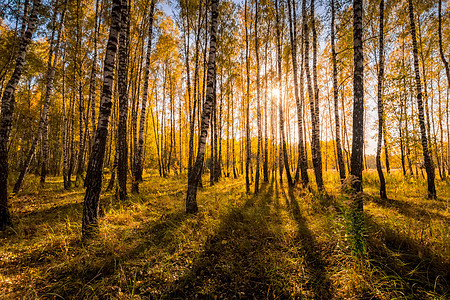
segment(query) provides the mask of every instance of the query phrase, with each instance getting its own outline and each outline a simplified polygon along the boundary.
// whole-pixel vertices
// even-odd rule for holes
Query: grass
[[[99,237],[84,245],[80,240],[83,190],[79,188],[63,191],[61,178],[50,178],[44,188],[37,184],[38,178],[28,178],[24,190],[11,202],[14,228],[0,234],[0,296],[6,299],[110,299],[190,299],[194,298],[319,299],[449,299],[450,239],[449,183],[437,181],[438,200],[425,199],[426,186],[423,180],[403,179],[397,172],[386,176],[389,200],[381,201],[378,195],[376,172],[370,171],[364,174],[364,217],[367,253],[363,259],[353,256],[349,220],[349,198],[342,194],[334,172],[325,173],[326,194],[319,195],[299,189],[292,189],[273,181],[263,185],[258,196],[246,195],[244,180],[224,178],[216,185],[200,189],[198,194],[199,214],[187,215],[183,212],[187,180],[182,177],[161,178],[155,174],[147,174],[139,195],[131,195],[126,202],[120,202],[110,193],[103,194],[101,201],[105,215],[101,220]]]

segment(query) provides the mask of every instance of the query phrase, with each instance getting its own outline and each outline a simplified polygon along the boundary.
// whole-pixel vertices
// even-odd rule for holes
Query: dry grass
[[[438,182],[438,200],[425,199],[426,187],[423,181],[405,180],[397,174],[387,175],[389,201],[379,201],[376,172],[365,173],[365,213],[367,257],[360,259],[352,255],[348,224],[348,201],[337,186],[335,174],[330,172],[325,176],[327,195],[317,195],[298,189],[290,189],[275,182],[266,183],[258,196],[247,196],[243,179],[223,179],[217,185],[199,190],[199,214],[186,216],[184,209],[186,182],[184,178],[160,178],[154,174],[148,175],[139,196],[131,195],[125,203],[121,203],[111,194],[102,195],[102,205],[106,215],[101,220],[99,237],[87,244],[82,245],[80,238],[83,191],[77,188],[67,191],[62,190],[61,178],[51,178],[44,189],[34,182],[38,180],[32,178],[12,204],[14,228],[0,234],[0,295],[6,299],[54,298],[59,299],[145,299],[149,298],[182,299],[213,297],[224,298],[245,298],[366,299],[447,299],[449,295],[450,240],[449,183]]]

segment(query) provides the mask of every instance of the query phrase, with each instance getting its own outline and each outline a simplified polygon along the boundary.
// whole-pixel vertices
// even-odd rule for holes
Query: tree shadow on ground
[[[440,220],[449,224],[450,224],[450,218],[438,213],[433,212],[416,204],[412,203],[408,201],[404,201],[397,199],[381,199],[380,197],[372,196],[367,196],[366,198],[378,205],[386,209],[390,209],[393,208],[403,215],[421,221]],[[442,208],[443,205],[438,205]]]
[[[380,273],[391,277],[403,281],[401,285],[404,294],[413,298],[421,297],[427,295],[448,295],[450,292],[450,264],[448,259],[432,252],[429,247],[420,244],[404,234],[400,234],[396,231],[378,222],[365,212],[365,220],[369,233],[367,238],[369,258],[373,266],[380,270]]]
[[[284,263],[282,253],[285,247],[280,237],[281,226],[280,222],[273,222],[280,219],[279,211],[271,207],[274,190],[274,181],[269,185],[263,185],[259,196],[251,196],[242,206],[233,208],[222,219],[216,233],[208,238],[202,251],[194,258],[192,266],[186,273],[173,283],[163,298],[172,299],[176,298],[189,299],[196,297],[240,298],[258,299],[279,297],[284,298],[288,297],[290,292],[286,291],[280,272]]]
[[[438,298],[450,294],[450,261],[441,254],[433,252],[430,247],[417,241],[407,235],[402,234],[382,223],[365,211],[364,215],[367,232],[366,238],[368,259],[373,269],[362,270],[363,277],[370,276],[365,280],[378,280],[382,282],[389,281],[388,285],[392,285],[391,291],[396,295],[401,295],[409,299]],[[437,214],[429,216],[419,219],[417,215],[423,215],[427,211],[415,205],[403,201],[391,200],[382,200],[378,197],[365,195],[365,198],[388,209],[393,207],[406,216],[415,217],[421,221],[429,221],[434,217],[447,223],[446,218]],[[349,200],[340,201],[335,197],[327,197],[326,201],[318,201],[323,205],[333,207],[335,212],[344,218],[348,218],[348,210]],[[376,289],[365,295],[370,298],[379,293]],[[404,202],[406,207],[401,206]],[[418,214],[415,209],[419,210]]]
[[[40,280],[34,283],[39,295],[44,298],[53,295],[57,295],[69,299],[92,298],[99,292],[92,288],[96,282],[102,281],[109,276],[117,276],[124,266],[128,264],[135,264],[144,269],[149,268],[158,263],[151,252],[159,251],[169,255],[175,253],[179,243],[173,241],[173,233],[189,216],[183,211],[177,211],[162,216],[157,220],[146,223],[141,223],[138,228],[131,229],[136,234],[129,234],[120,243],[121,249],[110,247],[106,244],[100,244],[96,241],[92,241],[82,244],[78,236],[67,241],[67,248],[65,252],[60,243],[49,243],[44,250],[40,248],[27,253],[6,264],[0,265],[9,275],[16,274],[28,269],[38,267],[48,269]],[[159,281],[158,277],[152,280]],[[110,290],[112,295],[116,294]]]
[[[288,188],[288,194],[285,194],[287,200],[288,200],[290,211],[297,225],[297,235],[295,242],[300,245],[304,256],[306,259],[305,264],[310,273],[310,279],[308,283],[309,288],[312,290],[314,299],[331,299],[333,294],[330,280],[325,269],[326,263],[323,258],[323,255],[314,235],[308,227],[307,222],[301,212],[300,207],[294,194],[294,188]]]
[[[130,288],[131,293],[145,293],[151,290],[152,297],[156,297],[168,288],[167,273],[177,269],[182,271],[188,268],[186,261],[195,256],[197,249],[184,249],[191,247],[184,244],[191,243],[192,233],[201,229],[206,221],[208,211],[200,212],[196,215],[187,215],[183,208],[178,208],[179,201],[186,195],[177,191],[175,195],[169,194],[170,188],[168,193],[158,193],[153,200],[146,202],[144,198],[131,199],[121,204],[114,202],[104,204],[108,208],[116,208],[122,205],[126,206],[133,205],[133,201],[137,200],[140,204],[139,222],[129,225],[120,223],[109,233],[85,244],[81,244],[79,236],[71,236],[67,243],[68,249],[62,250],[60,244],[49,242],[45,245],[45,252],[40,248],[17,256],[13,263],[25,269],[29,267],[37,267],[48,270],[33,286],[41,297],[47,297],[56,294],[69,299],[89,298],[98,295],[105,297],[117,295],[119,286],[126,289]],[[176,204],[166,205],[166,200],[173,201],[168,195],[178,197]],[[8,263],[4,268],[12,274],[13,265]],[[144,282],[143,287],[135,286],[136,282]],[[110,283],[103,286],[97,283],[106,281]],[[159,215],[155,220],[155,212]],[[183,230],[179,230],[181,226],[185,226]],[[76,216],[82,215],[80,211]],[[148,211],[143,206],[149,207]]]

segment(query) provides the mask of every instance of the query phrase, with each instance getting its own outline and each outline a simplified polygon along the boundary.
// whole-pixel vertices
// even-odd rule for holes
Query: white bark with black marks
[[[110,31],[105,54],[103,78],[103,87],[96,131],[93,142],[92,152],[89,161],[85,185],[86,185],[86,191],[84,199],[82,226],[82,234],[83,238],[87,238],[98,233],[99,204],[103,175],[103,164],[104,160],[109,121],[111,112],[114,75],[119,34],[122,26],[121,17],[121,12],[126,6],[126,0],[113,0],[112,6]]]
[[[122,26],[120,34],[118,60],[119,58],[118,67],[118,83],[119,105],[119,116],[117,130],[117,143],[118,163],[117,174],[119,186],[119,190],[118,192],[120,200],[126,200],[127,196],[127,188],[128,156],[127,131],[128,103],[128,65],[129,43],[129,34],[130,26],[128,18],[128,15],[131,8],[127,4],[125,8],[122,8]]]
[[[353,5],[353,32],[354,54],[354,67],[353,90],[353,134],[351,158],[351,175],[354,176],[353,187],[356,192],[362,192],[362,181],[363,159],[364,135],[364,85],[363,73],[364,69],[363,60],[363,43],[362,39],[363,33],[362,23],[363,9],[363,0],[354,0]],[[358,204],[358,209],[362,211],[362,200],[361,198]]]
[[[54,41],[54,37],[56,30],[57,12],[54,13],[52,35],[50,45],[46,76],[47,80],[46,85],[46,90],[44,95],[43,106],[37,132],[34,138],[18,178],[13,189],[13,194],[17,194],[21,187],[24,179],[35,153],[38,142],[41,137],[41,133],[44,133],[48,135],[48,131],[45,130],[48,125],[48,114],[50,103],[50,98],[53,92],[54,80],[60,45],[61,37],[62,25],[64,21],[67,1],[65,1],[63,10],[59,22],[60,25],[58,31],[56,41]]]
[[[331,20],[331,46],[332,52],[333,74],[333,90],[334,102],[335,124],[336,148],[336,152],[337,156],[338,166],[341,182],[345,179],[345,168],[341,143],[340,130],[340,122],[338,106],[338,92],[339,94],[337,79],[337,58],[335,42],[335,1],[331,0],[331,7],[332,11]]]
[[[425,125],[424,115],[423,98],[421,80],[419,70],[418,52],[417,45],[415,22],[413,9],[413,5],[412,0],[409,0],[409,13],[411,36],[413,48],[414,67],[416,87],[418,108],[419,118],[419,122],[425,167],[427,175],[428,191],[428,198],[436,198],[435,178],[433,160],[432,162],[431,155],[428,150],[428,142],[427,133]]]
[[[7,181],[8,175],[8,146],[15,104],[15,99],[14,94],[21,77],[24,67],[27,50],[36,27],[37,19],[37,12],[41,2],[40,0],[34,0],[32,9],[29,16],[24,16],[23,33],[20,39],[20,44],[13,73],[5,88],[1,101],[0,141],[0,230],[4,230],[6,226],[11,225],[10,215],[8,207]]]
[[[384,0],[380,0],[379,12],[380,16],[379,35],[379,61],[378,84],[377,96],[378,120],[378,138],[377,142],[376,163],[377,171],[379,176],[380,182],[380,195],[381,199],[386,199],[386,185],[385,180],[382,169],[381,162],[381,147],[383,135],[383,122],[384,124],[383,115],[382,88],[383,88],[384,64],[384,5]]]
[[[150,67],[151,62],[150,57],[152,48],[153,28],[153,24],[155,5],[156,0],[152,0],[150,8],[149,19],[149,26],[148,39],[146,59],[145,63],[144,72],[144,87],[142,99],[140,120],[139,123],[139,136],[138,140],[137,153],[135,153],[135,158],[134,175],[132,189],[132,193],[139,193],[139,182],[142,181],[142,176],[143,168],[142,164],[143,156],[144,134],[146,118],[146,112],[148,96],[148,86]]]
[[[188,177],[188,186],[186,202],[186,213],[196,213],[198,209],[196,198],[197,194],[197,188],[201,177],[205,153],[206,141],[210,119],[214,94],[214,85],[216,50],[216,37],[218,13],[218,0],[211,0],[211,19],[210,44],[208,62],[207,83],[206,98],[204,104],[202,113],[198,152],[196,160]]]

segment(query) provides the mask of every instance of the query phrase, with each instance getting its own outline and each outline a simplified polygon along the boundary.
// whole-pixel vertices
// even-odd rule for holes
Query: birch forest
[[[450,299],[450,66],[450,1],[440,0],[81,0],[0,0],[0,299]]]

